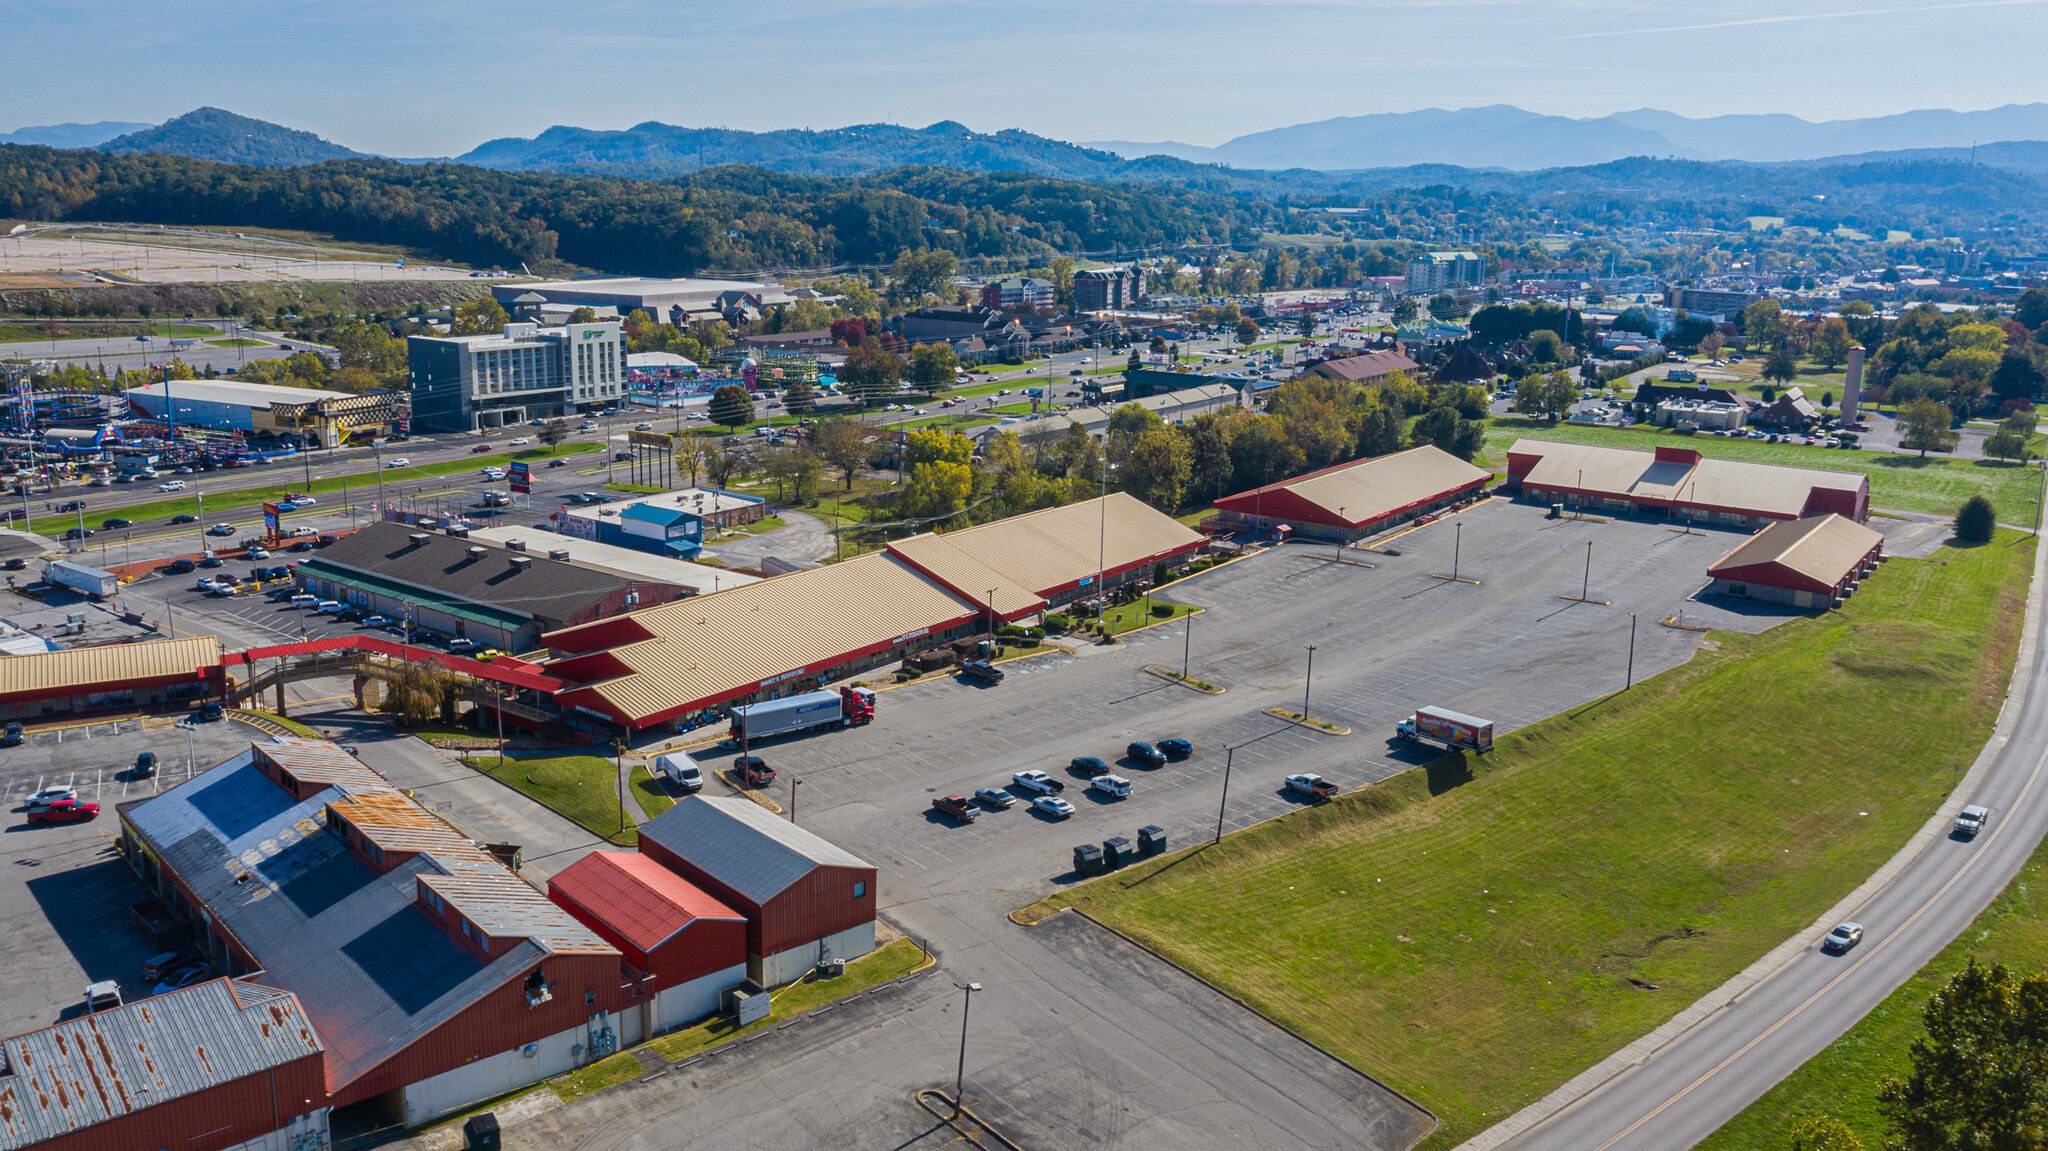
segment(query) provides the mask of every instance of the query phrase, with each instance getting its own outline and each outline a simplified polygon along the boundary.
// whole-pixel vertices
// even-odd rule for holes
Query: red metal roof
[[[550,893],[562,895],[589,910],[643,953],[651,952],[697,919],[720,919],[744,922],[745,917],[647,856],[633,852],[595,852],[550,878]]]

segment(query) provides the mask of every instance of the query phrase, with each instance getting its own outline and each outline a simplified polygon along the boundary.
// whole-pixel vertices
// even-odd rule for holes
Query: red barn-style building
[[[703,1018],[717,1009],[721,992],[746,980],[748,919],[644,853],[599,851],[587,856],[549,879],[549,898],[624,954],[626,964],[645,975],[650,985],[645,1031],[651,1035]]]
[[[1432,446],[1427,445],[1385,455],[1344,463],[1216,500],[1224,523],[1251,528],[1260,535],[1285,524],[1298,537],[1349,540],[1386,530],[1467,498],[1484,487],[1493,474]]]

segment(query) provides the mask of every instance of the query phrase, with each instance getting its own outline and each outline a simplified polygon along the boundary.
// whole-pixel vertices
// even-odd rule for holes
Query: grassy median
[[[1450,1148],[1658,1025],[1807,924],[1874,870],[1925,821],[1988,735],[2009,678],[2033,555],[2031,539],[2004,532],[1990,545],[1889,562],[1843,610],[1784,624],[1761,636],[1713,632],[1692,662],[1617,694],[1505,736],[1487,758],[1447,757],[1366,790],[1053,897],[1103,919],[1418,1100],[1444,1121],[1426,1147]]]
[[[1924,1037],[1923,1013],[1929,998],[1974,956],[1981,962],[2031,970],[2048,969],[2048,892],[2040,884],[2048,875],[2048,845],[2044,843],[1985,912],[1931,962],[1846,1033],[1710,1137],[1695,1146],[1701,1151],[1742,1151],[1788,1147],[1790,1124],[1813,1114],[1828,1114],[1850,1125],[1872,1151],[1882,1146],[1888,1128],[1875,1107],[1879,1077],[1889,1074],[1905,1080],[1912,1072],[1907,1054],[1913,1039]]]
[[[2034,524],[2038,511],[2043,477],[2040,468],[2006,461],[1961,459],[1833,449],[1704,435],[1681,436],[1661,427],[1599,428],[1506,417],[1489,420],[1484,462],[1505,467],[1507,447],[1520,437],[1650,451],[1661,445],[1698,449],[1704,456],[1799,467],[1864,473],[1870,477],[1872,506],[1924,513],[1953,514],[1970,496],[1982,494],[1992,501],[2002,523]]]
[[[613,760],[591,755],[533,756],[484,756],[472,756],[467,761],[472,767],[525,794],[603,838],[624,846],[638,843],[635,823],[622,811],[617,766]]]

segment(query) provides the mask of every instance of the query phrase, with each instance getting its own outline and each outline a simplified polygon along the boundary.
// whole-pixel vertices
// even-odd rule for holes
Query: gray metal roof
[[[218,766],[155,798],[125,809],[125,817],[238,940],[265,966],[264,981],[296,994],[325,1044],[330,1091],[355,1080],[508,981],[520,977],[548,952],[529,939],[487,963],[455,943],[415,902],[418,874],[447,874],[431,855],[420,855],[380,876],[359,860],[327,826],[326,804],[344,800],[348,793],[332,786],[297,804],[243,755]]]
[[[541,620],[551,627],[576,616],[636,580],[545,558],[545,554],[516,552],[493,543],[438,534],[399,523],[377,522],[352,533],[320,552],[315,565],[358,571],[438,591]],[[639,580],[651,590],[660,585],[655,581]],[[418,534],[428,537],[422,543],[412,540]]]
[[[688,797],[640,828],[640,836],[651,839],[757,905],[764,904],[820,866],[872,869],[873,865],[770,812],[745,797]]]
[[[322,1043],[291,994],[242,980],[217,979],[0,1041],[0,1149],[11,1151],[317,1054]]]

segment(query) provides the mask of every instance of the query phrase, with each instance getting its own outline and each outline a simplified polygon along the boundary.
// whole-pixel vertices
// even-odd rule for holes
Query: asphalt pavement
[[[1652,1052],[1655,1040],[1627,1052],[1515,1116],[1464,1144],[1464,1151],[1678,1151],[1706,1137],[1854,1025],[1958,936],[2013,878],[2048,831],[2048,648],[2040,643],[2046,548],[2037,556],[2026,629],[2006,707],[1990,744],[1927,828],[1872,880],[1758,967],[1786,961],[1774,972],[1754,968],[1702,1003]],[[1840,956],[1819,952],[1819,937],[1837,921],[1856,921],[1867,929],[1863,943]],[[1954,811],[1966,802],[1990,807],[1994,819],[1974,840],[1948,834]]]

